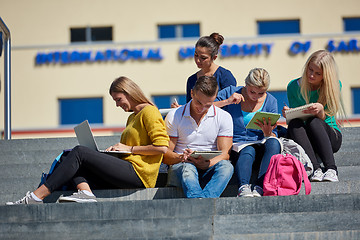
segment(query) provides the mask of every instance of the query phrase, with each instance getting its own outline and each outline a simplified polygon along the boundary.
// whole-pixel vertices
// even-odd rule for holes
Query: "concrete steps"
[[[150,189],[128,189],[94,190],[99,202],[87,204],[60,204],[55,202],[61,194],[67,195],[72,193],[59,191],[46,198],[43,205],[15,206],[6,206],[1,204],[21,198],[27,191],[35,189],[40,181],[41,173],[48,171],[53,160],[63,149],[71,148],[77,144],[76,138],[5,140],[0,141],[0,235],[0,239],[35,239],[54,238],[77,239],[214,239],[345,239],[360,239],[360,128],[344,128],[343,133],[343,146],[335,156],[338,168],[340,183],[312,183],[312,193],[304,196],[304,190],[297,196],[250,198],[236,198],[237,184],[230,184],[219,199],[185,199],[181,189],[173,187],[164,187],[167,174],[160,174],[158,181],[158,187]],[[101,149],[119,140],[119,136],[112,137],[95,137]]]
[[[46,238],[81,239],[206,239],[326,239],[360,239],[360,205],[360,193],[354,194],[344,194],[274,197],[252,198],[185,199],[124,201],[118,202],[114,201],[83,204],[70,203],[66,204],[50,204],[22,206],[0,206],[0,239],[18,239],[26,236],[26,239]]]

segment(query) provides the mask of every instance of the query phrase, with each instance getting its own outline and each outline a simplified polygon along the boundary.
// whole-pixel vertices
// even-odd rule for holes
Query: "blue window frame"
[[[353,114],[360,114],[360,88],[352,88],[352,98],[353,110]]]
[[[286,91],[267,91],[270,93],[277,99],[278,105],[278,113],[282,114],[282,110],[283,108],[285,103],[288,106],[289,105],[287,97],[287,95]]]
[[[159,109],[163,109],[170,108],[172,103],[176,100],[180,105],[186,104],[186,95],[184,94],[182,95],[158,95],[152,96],[152,99],[155,104]]]
[[[174,24],[172,25],[159,25],[158,28],[158,37],[161,39],[182,38],[195,37],[199,37],[200,35],[200,28],[199,24]]]
[[[344,30],[345,32],[354,31],[360,31],[360,17],[355,17],[353,18],[344,18],[343,20],[344,26]]]
[[[159,26],[159,38],[176,38],[176,25],[161,25],[163,26]]]
[[[103,98],[77,98],[73,99],[59,99],[60,119],[60,125],[73,124],[77,124],[87,119],[90,123],[94,123],[99,124],[103,123]]]
[[[183,25],[182,26],[182,37],[186,38],[187,37],[199,37],[200,35],[200,28],[199,24],[185,24]]]
[[[259,21],[257,22],[258,28],[258,34],[260,35],[275,34],[296,34],[300,33],[300,20],[286,20],[266,21]]]

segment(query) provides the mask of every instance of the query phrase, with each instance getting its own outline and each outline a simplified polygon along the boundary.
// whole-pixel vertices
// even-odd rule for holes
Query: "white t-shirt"
[[[217,137],[233,137],[233,124],[231,115],[227,112],[213,105],[209,109],[205,116],[203,118],[198,126],[195,120],[190,115],[190,102],[178,108],[171,110],[167,115],[165,121],[168,134],[170,137],[177,138],[177,143],[174,150],[177,153],[181,154],[187,147],[193,150],[210,151],[217,150]]]

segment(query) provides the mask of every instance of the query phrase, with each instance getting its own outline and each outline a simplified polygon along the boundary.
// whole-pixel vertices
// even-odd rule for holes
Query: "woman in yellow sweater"
[[[75,184],[78,191],[70,196],[60,197],[58,202],[96,202],[96,198],[89,186],[101,188],[150,188],[155,186],[162,158],[166,152],[168,147],[169,141],[164,122],[160,113],[151,101],[147,99],[137,84],[125,77],[120,77],[111,84],[109,92],[115,102],[117,107],[121,107],[126,112],[134,112],[129,117],[127,121],[126,127],[121,136],[120,142],[108,148],[109,151],[128,151],[132,153],[120,158],[105,153],[101,153],[82,146],[77,146],[69,153],[61,158],[61,163],[48,178],[45,183],[33,192],[28,192],[25,197],[15,202],[9,202],[8,205],[21,204],[32,204],[43,203],[43,199],[57,189],[70,181]]]

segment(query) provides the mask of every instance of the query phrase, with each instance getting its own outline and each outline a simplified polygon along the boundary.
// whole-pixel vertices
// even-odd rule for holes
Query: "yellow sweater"
[[[126,127],[121,136],[121,143],[131,146],[143,146],[147,145],[162,146],[169,146],[169,137],[168,137],[163,119],[160,113],[156,107],[151,105],[148,105],[141,110],[138,114],[133,113],[129,117],[127,121]],[[150,188],[155,187],[161,162],[162,162],[163,154],[153,155],[145,155],[131,154],[123,159],[131,162],[137,174],[146,188]]]

